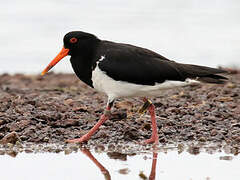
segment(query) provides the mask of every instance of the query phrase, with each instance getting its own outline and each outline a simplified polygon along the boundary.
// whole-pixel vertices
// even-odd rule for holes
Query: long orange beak
[[[59,54],[54,58],[42,72],[41,74],[42,76],[44,75],[52,68],[63,58],[68,55],[69,49],[63,47]]]

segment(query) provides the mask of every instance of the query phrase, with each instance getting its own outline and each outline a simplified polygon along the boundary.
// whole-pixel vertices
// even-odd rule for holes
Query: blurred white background
[[[63,44],[62,39],[67,32],[74,30],[80,30],[92,33],[103,39],[133,44],[153,50],[171,59],[184,63],[191,63],[215,67],[219,65],[228,66],[236,66],[240,67],[240,0],[173,0],[169,1],[157,0],[151,0],[147,1],[143,0],[100,0],[85,1],[71,0],[66,1],[48,0],[35,1],[29,0],[23,0],[19,1],[15,0],[7,1],[0,0],[1,4],[0,9],[0,50],[1,54],[0,59],[0,73],[15,73],[19,72],[24,73],[40,73],[45,67],[56,55],[60,50]],[[73,72],[69,60],[69,56],[54,67],[54,72]]]

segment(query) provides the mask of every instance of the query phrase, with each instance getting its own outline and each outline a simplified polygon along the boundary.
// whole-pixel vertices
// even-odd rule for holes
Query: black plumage
[[[222,84],[227,78],[215,74],[224,73],[226,72],[219,69],[188,64],[183,64],[170,60],[159,54],[147,49],[127,44],[117,43],[98,39],[97,37],[91,34],[77,31],[66,34],[64,38],[64,46],[70,49],[71,61],[72,66],[75,72],[80,79],[93,88],[92,79],[92,71],[96,66],[96,64],[103,55],[105,59],[98,63],[100,69],[106,73],[110,77],[118,81],[125,81],[131,83],[145,85],[154,85],[157,83],[162,83],[167,80],[180,81],[184,81],[188,78],[192,79],[196,79],[203,82]],[[78,43],[72,45],[69,41],[73,36],[79,39]]]
[[[102,41],[98,48],[97,55],[94,60],[97,61],[100,55],[104,55],[105,59],[99,63],[99,68],[105,72],[109,76],[115,80],[128,82],[137,84],[148,85],[154,85],[157,83],[161,83],[167,80],[184,81],[188,78],[193,79],[197,79],[204,82],[215,83],[223,83],[226,78],[215,74],[224,73],[225,71],[218,69],[201,66],[186,64],[182,64],[168,59],[156,53],[146,49],[126,44],[121,44],[112,42]]]

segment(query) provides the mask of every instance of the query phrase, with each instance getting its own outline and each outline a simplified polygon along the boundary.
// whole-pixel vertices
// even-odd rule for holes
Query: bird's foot
[[[85,135],[80,138],[72,139],[64,141],[67,143],[82,143],[88,141],[90,137],[89,137]]]
[[[155,144],[155,145],[159,144],[159,141],[158,136],[152,136],[150,139],[144,140],[142,144]]]
[[[153,103],[151,101],[147,99],[143,105],[138,111],[139,114],[141,114],[141,116],[146,112],[151,105]]]

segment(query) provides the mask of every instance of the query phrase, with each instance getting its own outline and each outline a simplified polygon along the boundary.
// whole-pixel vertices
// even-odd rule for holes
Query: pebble
[[[64,152],[65,155],[71,154],[72,152],[72,150],[70,149],[65,149]]]
[[[130,172],[129,168],[122,168],[124,169],[120,169],[117,171],[121,174],[125,175],[129,173]]]
[[[212,129],[210,133],[211,135],[212,136],[216,136],[218,132],[216,129]]]
[[[225,160],[229,161],[233,160],[233,157],[231,156],[220,156],[219,159],[221,160]]]
[[[17,133],[15,132],[11,132],[7,134],[0,140],[1,145],[2,144],[6,144],[11,143],[9,144],[14,144],[18,141],[20,141],[20,139]]]

